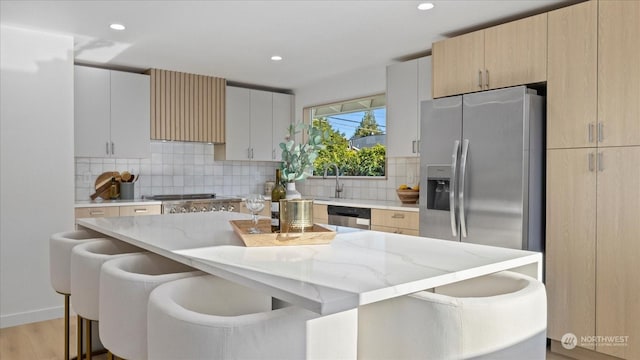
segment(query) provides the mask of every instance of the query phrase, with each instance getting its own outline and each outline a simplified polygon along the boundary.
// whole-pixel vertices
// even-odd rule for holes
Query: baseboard
[[[0,315],[0,328],[4,328],[36,322],[60,318],[64,317],[64,306],[53,307],[26,312],[12,314]]]
[[[560,342],[555,340],[551,340],[550,352],[565,356],[573,359],[590,360],[620,360],[620,358],[601,353],[591,350],[580,347],[576,347],[570,350],[564,348]]]

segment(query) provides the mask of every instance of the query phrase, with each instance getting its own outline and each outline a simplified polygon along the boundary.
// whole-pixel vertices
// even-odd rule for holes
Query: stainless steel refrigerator
[[[425,101],[421,103],[421,113],[420,178],[420,236],[519,249],[543,251],[544,159],[544,98],[525,86],[520,86]]]

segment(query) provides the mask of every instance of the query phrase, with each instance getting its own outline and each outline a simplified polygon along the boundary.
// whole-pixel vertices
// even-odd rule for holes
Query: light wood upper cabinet
[[[75,156],[100,157],[141,158],[150,156],[149,115],[149,75],[124,72],[81,66],[75,66],[74,87],[74,130]]]
[[[638,276],[640,253],[640,146],[628,147],[605,148],[601,150],[601,169],[598,173],[597,186],[597,256],[596,335],[605,336],[617,335],[628,336],[626,346],[612,346],[608,342],[598,346],[596,351],[627,359],[640,359],[640,280]]]
[[[225,142],[225,93],[226,83],[225,79],[214,77],[155,69],[149,71],[151,78],[151,139],[220,143]]]
[[[485,70],[485,88],[492,89],[524,84],[543,82],[547,79],[546,61],[547,57],[547,13],[530,17],[489,28],[485,30],[485,56],[484,60]]]
[[[546,253],[546,280],[548,304],[548,324],[547,337],[560,341],[563,335],[570,332],[580,337],[595,335],[596,247],[596,149],[569,149],[547,150]]]
[[[484,90],[482,76],[483,76],[485,51],[484,46],[484,30],[481,30],[434,43],[432,47],[433,75],[432,81],[433,97],[435,98]]]
[[[599,1],[598,32],[598,117],[602,131],[599,135],[600,141],[598,146],[613,146],[640,145],[640,11],[640,1],[616,0]]]
[[[550,12],[548,16],[548,72],[547,95],[547,148],[595,147],[597,139],[597,104],[596,100],[598,91],[597,76],[597,1],[590,1]]]
[[[545,13],[452,38],[434,43],[432,48],[433,64],[433,98],[485,90],[546,81],[547,45],[547,14]]]

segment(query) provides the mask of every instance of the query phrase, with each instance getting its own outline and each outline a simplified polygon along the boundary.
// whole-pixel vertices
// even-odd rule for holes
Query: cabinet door
[[[545,13],[485,29],[485,66],[486,70],[484,82],[486,88],[492,89],[525,84],[543,82],[547,80],[547,14]]]
[[[251,95],[249,89],[234,87],[226,87],[226,96],[225,145],[221,146],[216,146],[214,154],[216,160],[248,160],[250,153],[250,133],[251,107]]]
[[[484,70],[484,46],[485,42],[484,31],[482,30],[434,43],[432,47],[433,75],[433,97],[435,98],[478,91],[483,90],[481,77],[479,73]]]
[[[418,63],[418,98],[417,109],[418,113],[417,122],[417,131],[418,141],[420,141],[421,125],[421,107],[420,103],[423,101],[430,100],[432,99],[432,60],[431,56],[421,58],[417,59]],[[417,146],[417,151],[419,154],[420,147],[421,146]]]
[[[285,141],[285,138],[288,134],[288,129],[292,121],[292,115],[293,97],[292,95],[277,93],[273,93],[273,122],[272,145],[272,160],[281,161],[282,152],[279,145],[280,143]]]
[[[313,207],[313,218],[314,223],[327,224],[328,224],[328,206],[323,204],[314,204]]]
[[[110,71],[111,81],[111,141],[113,145],[112,155],[122,158],[145,158],[150,157],[150,84],[148,75],[114,71]]]
[[[596,200],[595,149],[547,150],[546,221],[546,283],[548,295],[548,337],[559,341],[565,333],[573,333],[578,337],[595,335],[595,294]]]
[[[609,146],[640,145],[640,20],[640,1],[616,0],[599,1],[598,66],[598,117],[602,127],[600,146]]]
[[[273,136],[273,97],[271,92],[255,90],[251,90],[251,124],[250,128],[251,154],[251,159],[257,161],[271,161],[273,152],[272,144]]]
[[[596,346],[597,351],[627,359],[640,359],[640,280],[638,276],[640,253],[640,192],[640,146],[601,149],[601,170],[598,174],[597,197],[597,257],[596,336],[628,336],[625,346],[612,346],[606,343]]]
[[[387,122],[387,156],[391,157],[408,156],[417,156],[417,141],[416,124],[418,120],[418,65],[417,60],[413,60],[392,65],[387,67],[387,89],[386,98],[387,114],[386,118]]]
[[[74,71],[74,128],[75,156],[96,157],[105,157],[110,155],[110,78],[108,70],[79,66],[75,66]]]
[[[597,99],[598,88],[597,79],[597,2],[589,1],[550,12],[548,16],[548,71],[547,94],[547,148],[596,147]]]

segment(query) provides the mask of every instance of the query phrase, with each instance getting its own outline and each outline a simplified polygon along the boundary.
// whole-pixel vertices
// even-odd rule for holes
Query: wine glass
[[[253,227],[248,230],[250,234],[256,234],[261,232],[257,227],[258,221],[257,217],[257,213],[263,210],[265,205],[263,196],[259,194],[251,194],[246,197],[245,202],[247,209],[251,212],[252,216]]]

